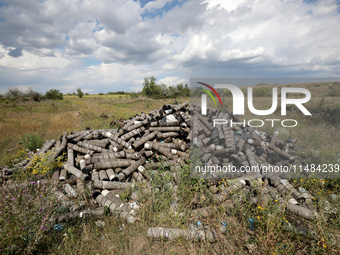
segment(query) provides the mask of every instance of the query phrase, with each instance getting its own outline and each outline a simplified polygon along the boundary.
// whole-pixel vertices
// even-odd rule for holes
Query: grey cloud
[[[97,81],[103,87],[111,83],[106,81],[108,73],[95,72],[91,80],[86,76],[88,71],[78,66],[82,59],[93,58],[100,59],[106,64],[118,63],[123,70],[126,65],[134,65],[136,69],[143,67],[154,73],[162,73],[163,77],[170,73],[175,77],[180,73],[189,77],[195,74],[207,76],[214,75],[220,76],[233,75],[247,76],[296,75],[339,75],[340,58],[339,53],[340,16],[333,1],[319,1],[315,4],[306,4],[301,1],[282,1],[278,0],[266,1],[253,0],[237,1],[222,1],[220,6],[211,6],[196,0],[189,0],[154,18],[142,18],[143,11],[139,2],[131,0],[103,0],[99,1],[81,0],[70,1],[66,0],[32,1],[10,0],[7,6],[0,8],[0,17],[4,20],[0,24],[0,47],[11,50],[8,54],[13,57],[21,58],[28,55],[27,52],[41,57],[52,56],[74,61],[75,65],[57,73],[44,69],[49,75],[40,80],[32,77],[39,77],[39,72],[31,72],[19,70],[11,72],[13,79],[1,71],[1,79],[9,84],[21,84],[26,82],[30,84],[49,82],[58,86],[65,84],[71,87],[78,81],[72,77],[83,77],[83,81],[89,86]],[[163,6],[167,0],[149,3],[149,8]],[[57,76],[60,81],[53,83],[51,77]],[[26,66],[30,66],[30,60],[25,59]],[[223,8],[224,4],[233,6],[229,8]],[[139,79],[143,72],[135,76]],[[163,65],[169,68],[163,71]],[[8,57],[6,53],[1,60]],[[0,71],[6,68],[1,66]]]
[[[17,48],[12,50],[7,54],[10,55],[12,57],[16,58],[22,56],[23,52],[22,54],[22,48]]]

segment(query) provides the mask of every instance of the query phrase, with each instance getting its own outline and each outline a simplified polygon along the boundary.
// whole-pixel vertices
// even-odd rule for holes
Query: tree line
[[[188,84],[183,85],[182,83],[176,85],[168,86],[164,84],[157,84],[155,76],[150,76],[144,78],[143,88],[141,92],[131,92],[131,93],[122,91],[112,92],[105,93],[108,95],[129,95],[133,98],[139,97],[141,95],[152,98],[171,98],[186,97],[190,96],[190,89]],[[8,92],[3,95],[0,95],[0,99],[4,100],[13,101],[34,101],[38,102],[44,100],[63,100],[64,94],[60,90],[56,89],[51,89],[44,93],[40,93],[36,91],[35,92],[31,86],[27,91],[23,91],[18,88],[12,88],[8,90]],[[89,95],[88,93],[84,93],[79,87],[76,92],[70,93],[65,94],[68,95],[75,95],[81,98],[85,95]],[[99,95],[104,95],[104,93],[99,93]]]
[[[190,89],[188,85],[188,84],[183,85],[182,83],[176,85],[168,86],[164,84],[158,84],[156,83],[156,79],[154,76],[150,76],[144,78],[142,93],[145,96],[153,98],[169,98],[186,97],[190,96]]]

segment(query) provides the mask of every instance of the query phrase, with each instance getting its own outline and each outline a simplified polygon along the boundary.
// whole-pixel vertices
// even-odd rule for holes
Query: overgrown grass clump
[[[24,148],[28,150],[33,151],[37,149],[41,148],[44,143],[44,140],[41,135],[37,134],[28,133],[24,135],[24,136],[21,140],[21,142]]]

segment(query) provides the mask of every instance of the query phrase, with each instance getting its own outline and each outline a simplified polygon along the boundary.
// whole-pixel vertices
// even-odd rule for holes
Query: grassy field
[[[139,202],[142,206],[138,214],[140,218],[138,224],[128,225],[113,214],[98,218],[82,219],[63,226],[62,230],[49,229],[46,219],[56,211],[55,202],[46,191],[50,188],[48,184],[26,190],[18,188],[15,192],[2,191],[0,207],[0,253],[23,253],[84,254],[262,254],[339,254],[340,236],[339,199],[340,191],[339,180],[329,179],[302,179],[290,181],[296,187],[304,187],[316,197],[315,201],[322,218],[314,221],[303,220],[289,213],[276,201],[263,204],[251,205],[245,192],[221,205],[213,204],[210,193],[204,181],[189,178],[189,169],[185,166],[179,173],[181,181],[178,188],[177,214],[171,210],[174,200],[173,190],[167,184],[171,177],[161,168],[154,177],[152,185],[163,187],[160,192],[141,197]],[[112,120],[131,117],[138,113],[156,109],[167,103],[174,103],[175,99],[157,100],[124,96],[99,96],[89,95],[82,98],[66,95],[62,101],[20,102],[1,103],[0,120],[0,165],[10,165],[12,160],[23,150],[19,140],[27,133],[39,134],[45,139],[57,139],[64,131],[104,128],[108,128]],[[312,100],[305,106],[312,112],[313,117],[303,116],[299,110],[294,108],[289,108],[289,117],[297,120],[299,124],[296,128],[280,128],[280,138],[285,139],[289,136],[298,139],[298,146],[303,149],[301,157],[305,157],[316,163],[340,163],[340,109],[339,84],[304,84],[312,93]],[[147,227],[156,226],[179,228],[190,228],[190,224],[196,224],[198,220],[205,226],[215,229],[219,228],[222,221],[227,223],[226,234],[218,233],[216,243],[186,241],[181,239],[173,241],[151,241],[146,236]],[[263,109],[270,108],[271,98],[267,94],[267,86],[263,85],[264,89],[255,99],[254,107]],[[210,207],[209,218],[191,214],[193,208]],[[255,219],[255,230],[250,230],[248,222],[249,218]],[[272,115],[263,118],[281,118],[279,110]],[[326,200],[331,202],[332,212],[325,210]],[[275,128],[264,127],[260,129],[272,134]],[[244,119],[255,118],[247,112]],[[178,101],[189,101],[187,97]],[[125,193],[124,197],[128,200],[129,195]],[[27,223],[29,227],[21,227]]]

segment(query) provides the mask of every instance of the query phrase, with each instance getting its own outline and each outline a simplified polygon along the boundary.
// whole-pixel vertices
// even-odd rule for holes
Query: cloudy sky
[[[181,82],[188,83],[190,77],[311,77],[340,78],[340,0],[300,0],[158,0],[152,1],[138,0],[0,0],[0,94],[12,87],[31,87],[41,93],[55,87],[65,93],[74,92],[78,87],[89,93],[116,91],[134,91],[141,89],[144,77],[154,75],[159,83],[170,85]]]

